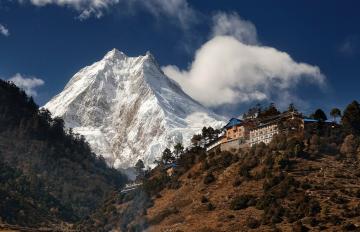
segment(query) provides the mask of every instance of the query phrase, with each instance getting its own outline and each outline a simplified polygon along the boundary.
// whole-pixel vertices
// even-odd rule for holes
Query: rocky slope
[[[165,147],[170,147],[179,142],[187,146],[193,134],[199,132],[204,125],[219,126],[223,123],[221,118],[199,104],[183,92],[179,85],[164,75],[151,53],[137,57],[128,57],[123,53],[115,49],[106,54],[102,60],[82,69],[72,77],[62,92],[57,95],[44,106],[55,116],[63,117],[67,128],[73,128],[74,132],[84,135],[96,154],[104,156],[108,163],[113,166],[125,168],[134,165],[138,159],[143,159],[146,165],[150,165],[158,158]]]

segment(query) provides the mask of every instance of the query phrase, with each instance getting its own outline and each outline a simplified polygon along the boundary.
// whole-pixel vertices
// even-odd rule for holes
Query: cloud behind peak
[[[243,20],[235,14],[228,15],[222,14],[215,17],[212,38],[200,47],[197,51],[194,59],[189,69],[184,70],[180,70],[177,66],[171,65],[163,67],[163,71],[171,78],[178,82],[187,93],[195,99],[207,106],[216,107],[225,104],[233,104],[263,101],[274,101],[280,104],[286,104],[298,97],[290,92],[300,83],[305,82],[319,86],[323,86],[325,82],[325,77],[321,72],[319,67],[304,63],[294,61],[289,54],[267,46],[258,45],[255,26],[251,22]],[[279,93],[289,96],[285,99],[280,98]]]

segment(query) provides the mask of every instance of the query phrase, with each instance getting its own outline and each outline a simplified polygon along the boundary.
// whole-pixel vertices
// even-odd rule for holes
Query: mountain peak
[[[143,59],[145,62],[145,64],[152,66],[154,66],[159,72],[163,74],[163,73],[157,61],[153,55],[150,51],[147,51],[145,55],[144,57],[143,55]]]
[[[151,59],[155,60],[155,59],[153,55],[150,51],[147,51],[145,55],[145,57],[151,58]]]
[[[123,59],[127,57],[125,53],[122,52],[115,48],[113,48],[113,49],[106,53],[106,56],[105,54],[104,59]]]
[[[98,155],[102,155],[113,167],[132,167],[138,159],[142,159],[146,165],[152,165],[159,157],[165,147],[172,147],[180,141],[185,146],[189,145],[192,135],[200,132],[204,125],[211,125],[216,127],[224,122],[219,117],[195,101],[183,92],[179,86],[165,75],[150,52],[137,57],[128,57],[117,49],[113,49],[106,54],[102,60],[82,69],[72,77],[62,92],[57,95],[49,102],[45,106],[52,114],[63,118],[67,127],[73,128],[74,132],[84,135],[94,152]]]

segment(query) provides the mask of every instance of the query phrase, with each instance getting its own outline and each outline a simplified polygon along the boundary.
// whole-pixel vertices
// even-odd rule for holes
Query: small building
[[[235,149],[235,150],[241,147],[248,146],[247,144],[247,140],[249,135],[249,128],[244,121],[236,118],[231,118],[227,124],[223,127],[223,134],[215,141],[208,145],[206,150],[209,151],[218,148],[222,151],[230,151]]]
[[[243,121],[239,119],[235,118],[231,118],[227,124],[223,127],[223,129],[225,133],[222,139],[222,142],[226,142],[231,141],[235,139],[237,139],[241,137],[245,137],[245,128],[242,123],[243,123]]]
[[[167,175],[171,177],[172,176],[175,174],[176,168],[179,166],[175,163],[171,163],[166,165],[165,165],[164,169],[166,170]]]
[[[126,184],[124,188],[121,191],[121,193],[125,193],[133,191],[137,189],[141,186],[142,186],[142,182],[134,182]]]

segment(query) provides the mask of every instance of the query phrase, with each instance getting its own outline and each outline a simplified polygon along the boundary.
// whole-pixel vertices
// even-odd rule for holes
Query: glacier
[[[103,156],[109,165],[118,168],[125,168],[132,167],[141,158],[147,166],[152,166],[155,160],[159,158],[166,147],[172,148],[178,142],[182,143],[185,147],[189,145],[191,138],[195,133],[199,133],[204,126],[210,126],[218,128],[224,124],[224,119],[188,96],[175,81],[167,77],[162,71],[152,54],[148,52],[144,56],[130,57],[116,49],[112,49],[101,60],[82,69],[72,77],[62,91],[43,106],[51,112],[54,117],[62,117],[67,128],[72,128],[74,132],[83,135],[91,147],[95,154]]]

